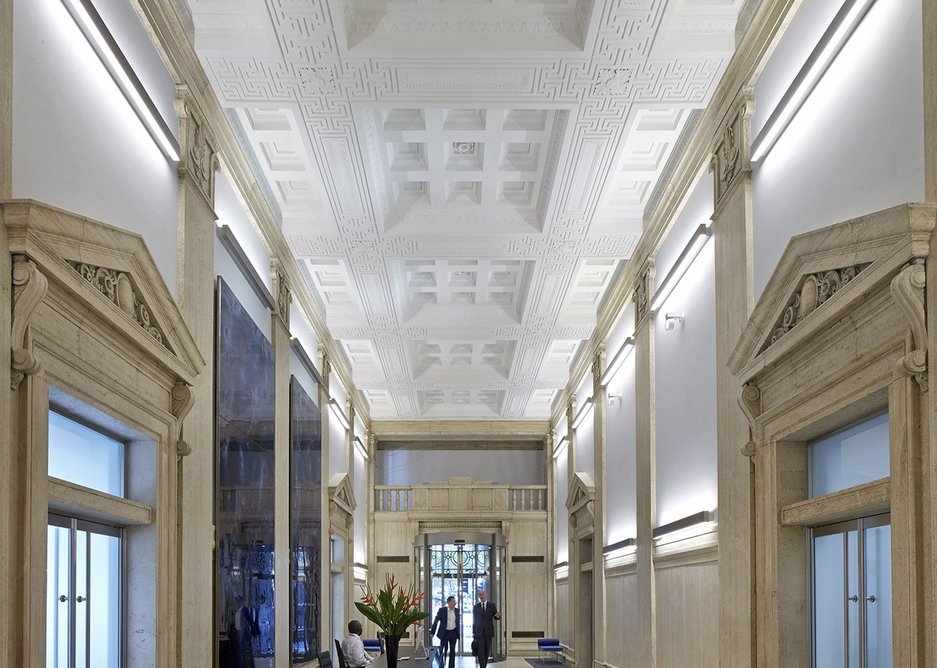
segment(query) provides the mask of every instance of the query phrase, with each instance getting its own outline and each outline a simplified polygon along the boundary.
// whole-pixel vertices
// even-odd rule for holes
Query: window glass
[[[96,490],[117,496],[124,496],[124,457],[125,445],[94,430],[79,424],[57,413],[49,412],[49,433],[48,474],[53,477]]]
[[[810,483],[810,497],[817,497],[889,476],[889,458],[888,413],[883,413],[854,424],[848,427],[808,443]]]

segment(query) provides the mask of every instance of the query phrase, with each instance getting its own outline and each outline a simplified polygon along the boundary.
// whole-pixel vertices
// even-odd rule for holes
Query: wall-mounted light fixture
[[[353,443],[357,451],[366,462],[369,458],[367,450],[363,442],[359,436],[354,436]]]
[[[622,400],[622,395],[618,394],[608,394],[608,404],[612,405],[616,404]]]
[[[795,78],[761,131],[752,143],[752,161],[763,159],[774,145],[820,80],[873,4],[875,0],[847,0],[843,5]]]
[[[554,448],[553,453],[553,457],[555,458],[559,457],[563,450],[569,443],[568,437],[564,436],[557,442]]]
[[[606,560],[611,560],[631,555],[636,552],[636,539],[632,537],[603,547],[603,554]]]
[[[697,536],[711,531],[715,526],[715,511],[702,511],[653,529],[652,535],[654,540],[658,542],[671,542]]]
[[[366,581],[367,579],[368,570],[367,565],[359,562],[353,562],[353,576],[356,581]]]
[[[346,431],[350,429],[350,424],[348,419],[338,402],[335,398],[329,398],[329,404],[330,408],[335,416]]]
[[[651,304],[651,310],[658,311],[694,261],[713,234],[711,222],[699,225],[674,265],[655,292]]]
[[[64,5],[132,108],[160,149],[171,161],[179,161],[178,143],[147,92],[123,54],[90,0],[62,0]]]
[[[593,405],[593,400],[591,396],[585,400],[583,405],[579,410],[572,423],[572,429],[578,429],[590,411]]]
[[[554,568],[555,572],[555,579],[562,579],[568,577],[569,573],[569,565],[568,561],[563,561],[556,564]]]
[[[228,225],[222,224],[217,224],[216,235],[221,242],[256,295],[268,310],[275,311],[276,305],[273,295],[267,287],[258,271],[250,260],[234,233]]]
[[[678,321],[682,327],[685,323],[685,315],[681,313],[680,314],[670,313],[665,314],[665,321],[664,326],[665,330],[670,331],[674,329]]]
[[[608,384],[621,367],[628,356],[634,349],[634,337],[628,337],[613,357],[600,379],[600,384],[604,386]]]

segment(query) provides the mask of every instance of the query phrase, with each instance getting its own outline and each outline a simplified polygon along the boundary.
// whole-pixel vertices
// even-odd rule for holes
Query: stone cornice
[[[555,422],[562,416],[568,395],[580,384],[588,371],[598,345],[605,342],[627,306],[647,260],[653,258],[683,206],[686,196],[709,165],[715,140],[727,117],[738,103],[740,94],[755,82],[757,76],[782,34],[791,14],[799,4],[798,0],[763,0],[730,62],[704,114],[675,170],[632,255],[610,290],[598,315],[596,327],[591,338],[579,352],[572,365],[568,384],[554,401],[551,419]]]
[[[236,188],[243,194],[250,218],[255,222],[272,257],[279,260],[292,290],[292,297],[311,329],[329,352],[332,366],[349,396],[354,397],[357,412],[367,426],[370,420],[369,408],[359,397],[348,366],[337,343],[331,336],[311,290],[305,281],[276,220],[256,182],[246,158],[231,128],[182,24],[170,0],[133,0],[135,5],[173,77],[188,88],[190,99],[204,116],[215,140],[217,152]]]

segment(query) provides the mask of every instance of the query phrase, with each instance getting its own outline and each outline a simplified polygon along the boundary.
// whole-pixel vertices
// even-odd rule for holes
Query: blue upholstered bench
[[[542,660],[546,653],[551,652],[562,654],[563,648],[558,638],[540,638],[538,641],[538,650],[541,660]]]
[[[366,638],[362,640],[364,647],[365,652],[370,652],[368,653],[377,652],[383,654],[383,644],[381,638]]]

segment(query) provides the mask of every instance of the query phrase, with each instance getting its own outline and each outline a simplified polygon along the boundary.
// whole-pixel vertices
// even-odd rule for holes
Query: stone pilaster
[[[727,368],[728,359],[749,319],[753,306],[752,265],[752,202],[750,148],[750,120],[753,109],[750,91],[745,91],[731,110],[715,140],[711,167],[714,178],[715,207],[713,216],[715,265],[715,301],[717,329],[716,366],[719,553],[718,569],[719,587],[719,646],[720,666],[741,668],[754,665],[753,554],[752,518],[754,510],[752,494],[753,466],[739,451],[750,439],[749,425],[737,402],[740,381]]]
[[[183,427],[182,436],[192,451],[180,464],[180,507],[186,511],[179,519],[181,530],[181,573],[178,597],[182,642],[182,666],[211,666],[216,635],[213,593],[213,559],[215,540],[213,519],[215,478],[214,473],[214,319],[210,316],[214,311],[214,238],[216,218],[213,199],[216,162],[214,141],[202,116],[185,87],[179,87],[176,105],[180,126],[180,150],[178,200],[177,267],[177,298],[180,310],[206,364],[191,389],[193,405]]]
[[[330,424],[331,412],[329,407],[331,366],[329,355],[324,345],[320,342],[318,351],[319,359],[319,369],[321,373],[322,381],[319,387],[319,404],[321,416],[321,435],[322,447],[321,470],[321,553],[320,580],[321,584],[320,627],[320,647],[324,650],[331,647],[332,638],[331,619],[331,585],[330,536],[329,459]]]
[[[654,346],[653,316],[649,309],[649,299],[654,278],[653,264],[649,263],[640,274],[635,290],[634,298],[636,323],[634,339],[635,370],[636,518],[637,599],[640,643],[634,649],[634,664],[653,668],[657,666],[656,605],[656,575],[653,556],[653,529],[656,522],[656,490]]]
[[[607,662],[606,650],[607,638],[606,585],[603,550],[606,540],[606,522],[607,518],[606,503],[607,478],[606,473],[606,435],[607,389],[600,382],[605,369],[605,350],[602,344],[595,354],[592,366],[593,390],[594,450],[594,473],[595,491],[594,514],[593,555],[593,639],[593,663],[601,666]]]
[[[547,588],[547,632],[549,636],[555,636],[556,632],[555,606],[556,580],[556,535],[555,530],[557,514],[556,502],[555,463],[553,455],[554,447],[554,428],[552,423],[544,442],[546,496],[545,500],[547,512],[547,537],[546,542],[548,573],[549,580]]]
[[[279,260],[272,260],[271,268],[276,306],[271,316],[271,332],[275,358],[275,432],[274,436],[275,482],[274,514],[275,520],[274,542],[275,546],[275,655],[286,666],[291,655],[290,593],[291,589],[290,504],[290,487],[292,482],[290,472],[290,336],[289,325],[291,294],[289,282]]]
[[[575,394],[570,394],[566,408],[566,426],[567,442],[566,449],[567,467],[566,494],[567,504],[562,509],[564,519],[567,524],[568,574],[568,607],[570,638],[574,653],[581,654],[577,642],[579,635],[579,616],[578,612],[579,590],[579,562],[577,546],[575,522],[567,507],[575,476],[575,446],[576,438],[573,426],[575,414],[576,398]]]

